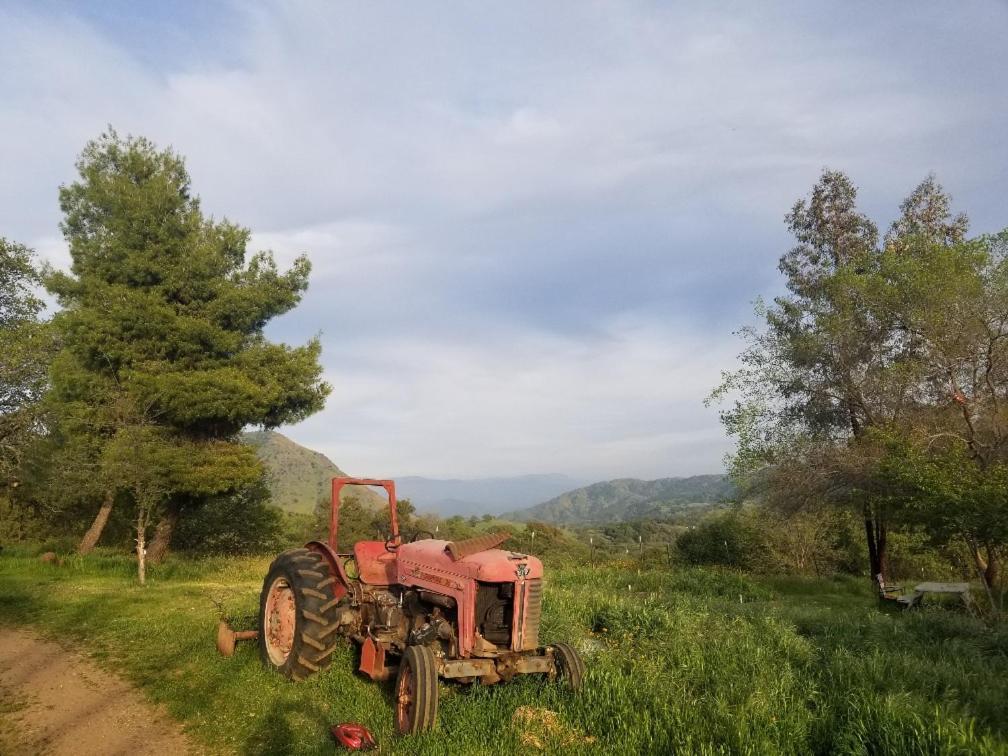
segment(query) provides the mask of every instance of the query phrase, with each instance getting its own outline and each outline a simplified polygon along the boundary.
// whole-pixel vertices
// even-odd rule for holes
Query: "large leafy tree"
[[[119,492],[144,489],[148,510],[162,512],[148,554],[155,561],[166,551],[174,525],[185,509],[202,505],[210,495],[227,493],[253,483],[262,473],[252,451],[236,439],[243,426],[273,427],[302,419],[321,408],[330,389],[321,379],[317,338],[298,348],[269,342],[262,333],[267,321],[295,307],[307,287],[310,263],[300,256],[287,271],[279,271],[269,251],[248,255],[249,231],[226,220],[217,221],[204,215],[181,157],[142,138],[122,138],[111,130],[86,146],[77,164],[79,179],[59,189],[63,231],[73,260],[70,273],[51,273],[45,283],[64,308],[53,319],[63,345],[52,366],[49,402],[64,423],[54,432],[92,461],[104,501],[83,547],[92,546]],[[188,475],[175,470],[124,486],[107,460],[124,458],[117,451],[141,427],[146,460],[173,459],[157,445],[175,445],[186,450]]]
[[[898,249],[887,249],[883,256],[875,306],[898,314],[900,332],[913,351],[912,369],[917,405],[905,422],[882,429],[877,433],[883,449],[880,476],[899,484],[891,496],[937,543],[964,545],[970,553],[996,612],[1003,609],[1004,579],[1002,565],[1008,554],[1008,233],[949,243],[931,234],[917,233]]]
[[[788,291],[758,311],[764,323],[742,331],[747,343],[739,370],[726,374],[713,398],[735,397],[733,404],[721,414],[727,429],[739,439],[738,453],[732,459],[733,471],[741,480],[759,485],[768,499],[794,508],[822,502],[852,506],[863,516],[871,575],[887,572],[887,532],[893,514],[887,479],[877,474],[881,453],[870,430],[902,423],[917,409],[921,399],[920,342],[906,327],[904,313],[885,284],[887,259],[900,259],[923,245],[932,252],[962,243],[966,230],[965,216],[951,216],[949,198],[931,176],[921,183],[901,206],[901,214],[881,241],[875,224],[857,209],[855,186],[843,172],[825,171],[807,198],[797,202],[785,220],[797,243],[779,262]]]

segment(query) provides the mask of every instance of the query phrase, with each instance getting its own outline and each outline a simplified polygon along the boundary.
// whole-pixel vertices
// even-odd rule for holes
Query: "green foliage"
[[[79,179],[60,188],[63,228],[72,259],[71,273],[50,272],[44,282],[63,308],[52,320],[62,347],[51,365],[47,405],[59,422],[52,430],[50,498],[54,498],[86,470],[91,482],[80,491],[88,499],[118,485],[115,465],[101,463],[111,452],[105,448],[145,427],[147,461],[163,468],[155,474],[164,500],[178,511],[257,482],[262,470],[252,450],[238,443],[235,435],[246,425],[272,426],[300,420],[321,408],[330,388],[322,381],[317,338],[298,348],[268,342],[262,333],[267,322],[297,305],[307,285],[310,264],[302,255],[287,272],[280,272],[268,251],[247,256],[248,229],[204,216],[181,157],[142,138],[121,138],[112,130],[86,146],[77,164]],[[128,487],[137,499],[136,475]],[[169,447],[175,445],[181,458],[173,460]],[[155,437],[162,449],[154,453]],[[117,455],[124,465],[129,455]]]
[[[905,518],[918,524],[930,537],[932,544],[946,547],[965,543],[987,589],[992,610],[995,614],[1004,610],[1005,580],[1000,568],[1008,556],[1008,463],[999,462],[980,466],[969,447],[961,445],[925,448],[890,436],[887,446],[888,453],[881,462],[880,472],[894,482],[892,497]]]
[[[901,205],[900,214],[880,244],[875,225],[857,210],[855,187],[845,175],[826,170],[808,198],[799,202],[786,220],[798,244],[779,261],[789,292],[757,311],[764,325],[742,331],[748,346],[741,356],[742,368],[726,375],[711,399],[733,401],[721,418],[740,443],[731,463],[735,474],[767,501],[786,511],[822,509],[824,504],[847,506],[864,517],[871,573],[887,571],[887,530],[900,522],[928,530],[940,542],[949,528],[934,513],[944,510],[950,518],[978,518],[983,507],[998,509],[1003,498],[989,468],[1008,462],[1008,328],[1004,304],[1008,299],[1008,232],[967,240],[967,218],[951,214],[949,197],[931,176],[924,180]],[[962,452],[945,472],[973,493],[941,491],[927,515],[921,505],[929,484],[909,484],[885,459],[887,438],[909,443],[927,455],[948,455],[953,446]],[[985,573],[1004,559],[1005,531],[988,518],[983,538],[955,530],[983,555]]]
[[[339,514],[338,546],[340,553],[347,553],[352,550],[353,544],[362,540],[385,540],[389,533],[389,515],[387,499],[384,503],[376,503],[375,497],[366,497],[364,489],[344,491],[341,500]],[[324,540],[328,539],[331,508],[331,498],[325,497],[317,501],[309,530],[310,540]],[[400,519],[401,532],[410,527],[409,514],[404,507],[396,511],[406,513],[405,523]]]
[[[44,388],[48,360],[53,348],[51,333],[38,319],[44,305],[35,292],[41,278],[35,266],[33,251],[0,237],[0,366],[0,490],[16,486],[19,468],[26,450],[32,443],[43,420],[38,399]]]
[[[585,562],[590,553],[584,541],[572,539],[568,533],[560,528],[541,522],[528,522],[523,529],[510,529],[511,537],[502,547],[536,555],[555,563],[570,561]]]
[[[284,537],[284,513],[270,504],[270,493],[264,481],[238,492],[218,497],[181,520],[174,538],[175,548],[186,553],[202,555],[232,555],[278,553],[288,547]]]
[[[45,305],[34,290],[41,282],[40,275],[34,264],[34,253],[26,247],[0,237],[0,332],[5,332],[22,324],[35,321]]]
[[[729,513],[704,521],[683,533],[676,542],[676,548],[686,563],[696,565],[721,565],[741,569],[747,569],[753,566],[765,546],[763,535],[757,528],[736,513]]]
[[[1006,753],[1008,744],[1008,636],[965,615],[933,610],[893,615],[879,609],[867,581],[753,578],[722,570],[644,571],[590,567],[547,568],[541,636],[544,642],[572,641],[585,657],[588,674],[584,691],[575,697],[561,687],[532,679],[486,688],[441,684],[440,727],[428,735],[404,739],[394,736],[387,684],[374,684],[355,673],[357,652],[341,644],[328,671],[294,686],[261,666],[255,648],[244,643],[230,660],[218,656],[211,640],[219,606],[233,619],[245,621],[255,613],[268,558],[173,559],[153,569],[142,603],[131,580],[132,566],[127,558],[100,551],[88,559],[69,558],[63,567],[40,571],[34,550],[10,549],[0,556],[0,612],[11,622],[30,622],[69,641],[84,644],[144,689],[210,749],[252,753],[331,754],[330,724],[358,720],[371,729],[387,753],[528,753],[513,714],[522,705],[552,711],[572,740],[550,745],[556,753],[832,753]]]
[[[46,528],[44,522],[37,511],[28,506],[16,503],[7,496],[0,495],[0,545],[39,539],[45,535]]]

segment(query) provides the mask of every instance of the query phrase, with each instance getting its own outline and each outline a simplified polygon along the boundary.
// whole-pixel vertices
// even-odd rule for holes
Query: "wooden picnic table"
[[[966,582],[938,582],[928,581],[917,584],[911,592],[905,592],[898,586],[886,584],[881,574],[876,576],[878,581],[880,598],[884,601],[897,603],[906,609],[914,608],[920,605],[924,597],[929,594],[941,595],[939,594],[958,595],[971,613],[973,613],[970,592],[970,584]]]
[[[939,582],[923,582],[918,584],[914,588],[914,592],[922,595],[930,593],[937,594],[953,594],[968,595],[970,590],[970,583],[962,582],[949,583]]]
[[[970,584],[966,582],[923,582],[915,585],[910,605],[918,605],[925,595],[932,594],[958,595],[970,613],[973,614],[973,607],[970,592]]]

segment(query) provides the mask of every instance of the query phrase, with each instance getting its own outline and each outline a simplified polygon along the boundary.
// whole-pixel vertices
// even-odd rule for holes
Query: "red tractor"
[[[315,541],[277,556],[269,570],[261,592],[258,639],[262,662],[295,681],[327,668],[340,637],[350,638],[361,647],[359,670],[374,680],[386,680],[395,672],[395,721],[400,734],[417,733],[433,727],[437,718],[439,677],[466,683],[493,684],[523,674],[540,674],[579,689],[585,666],[574,648],[564,643],[541,646],[538,637],[541,610],[543,567],[536,557],[495,548],[508,538],[507,534],[490,535],[453,542],[435,539],[432,533],[419,532],[405,543],[399,532],[394,481],[334,477],[328,543]],[[347,485],[383,487],[388,497],[390,528],[387,541],[357,541],[351,553],[339,553],[337,545],[340,492]]]

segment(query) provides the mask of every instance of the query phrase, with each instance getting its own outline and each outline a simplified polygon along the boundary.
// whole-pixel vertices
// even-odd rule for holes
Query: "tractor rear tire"
[[[580,656],[573,647],[565,643],[558,643],[553,646],[554,660],[558,678],[574,691],[581,690],[585,673],[585,666]]]
[[[395,696],[395,722],[398,732],[403,735],[420,733],[432,729],[437,721],[438,699],[438,676],[434,655],[427,646],[409,646],[401,659],[394,692]]]
[[[304,548],[283,552],[272,563],[263,584],[260,600],[259,625],[259,647],[261,662],[292,680],[301,680],[328,667],[337,644],[337,601],[333,592],[333,579],[328,566],[321,555]]]

